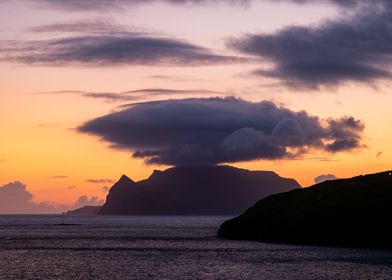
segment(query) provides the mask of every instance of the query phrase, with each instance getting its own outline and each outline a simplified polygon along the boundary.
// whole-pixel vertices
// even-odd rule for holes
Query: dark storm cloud
[[[218,55],[208,49],[180,40],[164,37],[153,37],[131,33],[124,33],[120,35],[97,35],[75,36],[52,40],[30,41],[5,41],[0,49],[0,60],[13,61],[26,64],[41,65],[83,65],[102,66],[125,65],[144,65],[191,66],[232,63],[242,61],[241,59],[235,57]]]
[[[258,69],[255,74],[280,80],[288,86],[303,88],[318,88],[322,86],[334,86],[350,81],[372,83],[380,79],[391,79],[390,65],[392,61],[392,26],[390,22],[392,15],[392,1],[380,1],[375,2],[365,1],[352,1],[352,3],[366,3],[350,18],[327,21],[315,27],[308,27],[290,26],[272,34],[250,34],[243,37],[230,40],[229,46],[245,54],[252,55],[266,62],[272,63],[273,67]]]
[[[134,157],[143,158],[149,163],[176,165],[197,165],[244,161],[259,159],[278,159],[300,157],[313,149],[322,150],[332,153],[346,151],[361,147],[361,135],[365,125],[351,117],[322,120],[303,111],[295,112],[267,101],[253,103],[233,98],[214,98],[200,99],[168,100],[135,104],[122,111],[97,118],[82,125],[78,131],[99,136],[116,148],[132,150]]]

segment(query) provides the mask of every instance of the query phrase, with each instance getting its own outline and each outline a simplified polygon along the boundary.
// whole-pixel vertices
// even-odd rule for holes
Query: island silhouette
[[[114,184],[110,190],[105,203],[98,211],[94,208],[87,208],[76,212],[87,213],[83,210],[90,210],[101,215],[237,215],[261,198],[276,193],[297,189],[301,187],[294,179],[283,178],[271,171],[251,171],[228,166],[192,166],[188,167],[175,167],[162,171],[155,171],[148,179],[136,182],[124,175]]]
[[[272,195],[259,201],[241,215],[225,222],[221,226],[218,233],[219,237],[230,239],[253,240],[265,242],[349,246],[368,246],[391,247],[392,243],[392,170],[381,173],[323,182],[307,188],[293,190],[288,192]]]

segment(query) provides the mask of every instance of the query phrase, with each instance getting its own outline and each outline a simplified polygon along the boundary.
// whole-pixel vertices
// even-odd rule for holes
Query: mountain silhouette
[[[106,202],[100,210],[99,214],[112,215],[233,215],[241,213],[251,204],[256,202],[258,198],[301,187],[295,180],[283,178],[270,171],[252,171],[226,166],[205,166],[203,167],[175,167],[162,171],[155,171],[148,179],[136,182],[123,175],[120,179],[110,190]]]
[[[324,182],[311,187],[274,195],[262,199],[240,216],[227,221],[221,225],[218,236],[223,238],[236,239],[257,240],[265,242],[355,246],[392,246],[392,171],[356,177],[349,179],[343,179]]]

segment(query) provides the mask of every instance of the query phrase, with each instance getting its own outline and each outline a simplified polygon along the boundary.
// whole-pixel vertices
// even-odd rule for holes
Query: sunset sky
[[[51,212],[88,203],[101,203],[111,185],[124,173],[134,180],[145,179],[155,170],[178,165],[227,164],[254,170],[272,170],[284,177],[295,178],[303,186],[310,186],[318,175],[331,174],[341,178],[391,169],[392,161],[391,66],[392,54],[392,6],[390,1],[288,0],[221,1],[197,0],[120,0],[112,1],[1,0],[0,5],[0,184],[0,197],[16,189],[15,195],[25,195],[20,203],[31,207],[30,212]]]

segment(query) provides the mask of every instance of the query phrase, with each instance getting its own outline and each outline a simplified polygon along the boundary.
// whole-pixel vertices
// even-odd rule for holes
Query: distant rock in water
[[[114,215],[232,215],[239,214],[261,197],[265,197],[271,194],[300,188],[299,184],[293,179],[285,179],[270,171],[252,171],[226,166],[208,166],[204,167],[175,167],[162,171],[156,171],[147,179],[136,183],[124,175],[112,188],[107,197],[106,203],[102,207],[99,214]]]
[[[270,196],[261,200],[240,216],[227,221],[222,224],[218,233],[218,237],[233,239],[256,240],[267,242],[348,246],[392,246],[392,171],[382,173],[324,182],[311,187]]]
[[[101,208],[101,206],[85,206],[74,210],[68,211],[67,210],[66,215],[97,215]]]

